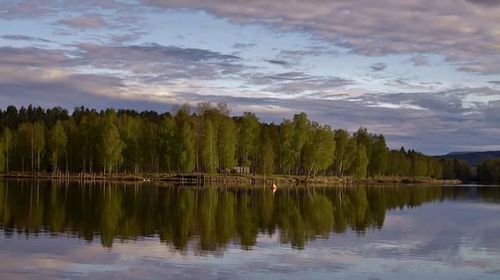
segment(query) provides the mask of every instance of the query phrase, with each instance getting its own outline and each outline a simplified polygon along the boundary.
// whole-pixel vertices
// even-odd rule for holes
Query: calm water
[[[138,185],[102,185],[58,184],[13,181],[0,184],[0,279],[58,279],[62,278],[125,279],[326,279],[339,278],[362,279],[500,279],[500,187],[381,187],[281,188],[274,194],[267,188],[229,188],[215,187],[203,189]]]

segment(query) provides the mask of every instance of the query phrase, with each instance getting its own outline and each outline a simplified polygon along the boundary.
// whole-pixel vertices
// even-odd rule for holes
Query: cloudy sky
[[[331,0],[232,1],[158,0],[0,0],[0,107],[4,108],[10,104],[72,107],[82,105],[99,109],[107,107],[145,109],[168,111],[175,103],[226,102],[235,114],[253,110],[264,121],[279,121],[301,111],[308,113],[312,119],[352,130],[364,125],[373,132],[385,134],[392,149],[404,145],[433,155],[451,151],[500,149],[500,0],[378,0]]]

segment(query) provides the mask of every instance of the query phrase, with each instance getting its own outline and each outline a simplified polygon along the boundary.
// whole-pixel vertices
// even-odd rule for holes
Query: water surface
[[[103,279],[316,279],[348,278],[353,279],[498,279],[500,272],[500,188],[492,186],[370,186],[309,188],[303,187],[282,187],[275,193],[265,187],[214,187],[204,188],[182,187],[159,187],[154,185],[53,183],[25,181],[17,182],[0,183],[0,279],[82,278]]]

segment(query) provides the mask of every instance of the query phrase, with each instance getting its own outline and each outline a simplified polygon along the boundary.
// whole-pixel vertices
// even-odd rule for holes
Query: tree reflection
[[[500,188],[479,188],[413,187],[388,186],[384,187],[333,187],[329,188],[283,187],[273,194],[269,188],[251,187],[225,188],[215,187],[199,188],[161,187],[149,185],[126,185],[102,184],[95,185],[63,184],[44,182],[35,183],[27,181],[11,182],[0,183],[0,225],[5,235],[10,237],[15,232],[31,237],[42,234],[75,236],[92,242],[97,236],[104,247],[111,247],[116,240],[135,239],[151,236],[156,237],[176,250],[185,251],[192,245],[199,252],[223,252],[228,244],[238,244],[244,249],[251,249],[256,244],[259,234],[278,235],[280,242],[300,249],[305,247],[309,241],[319,238],[325,238],[351,230],[363,236],[367,230],[376,230],[382,228],[387,210],[417,207],[426,202],[474,197],[486,201],[499,203],[500,199]]]

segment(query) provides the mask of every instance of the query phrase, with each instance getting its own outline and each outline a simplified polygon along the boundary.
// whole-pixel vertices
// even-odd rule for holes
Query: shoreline
[[[443,184],[456,185],[464,183],[457,179],[446,180],[427,177],[408,177],[386,176],[378,176],[361,179],[353,177],[321,176],[311,177],[306,179],[306,176],[284,175],[276,175],[268,176],[260,175],[226,174],[204,174],[200,173],[186,174],[176,174],[154,173],[131,174],[119,173],[108,174],[96,173],[48,173],[44,172],[32,173],[11,172],[9,173],[0,174],[0,178],[14,180],[46,180],[69,181],[98,182],[112,181],[117,182],[148,182],[157,183],[188,184],[210,184],[214,183],[227,184],[240,184],[253,185],[267,183],[274,181],[278,184],[291,185],[300,185],[307,184],[328,186],[326,185],[346,185],[363,184],[367,185],[388,184],[403,184],[401,185],[416,184],[441,185]]]

